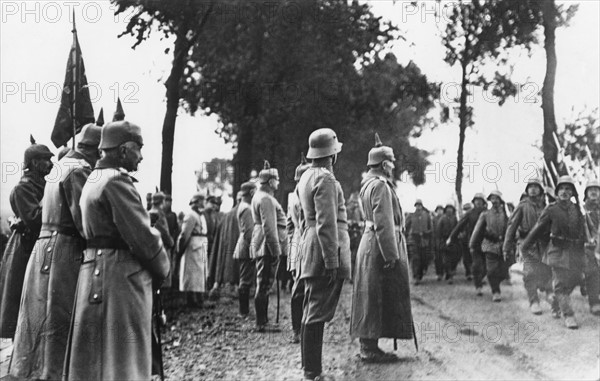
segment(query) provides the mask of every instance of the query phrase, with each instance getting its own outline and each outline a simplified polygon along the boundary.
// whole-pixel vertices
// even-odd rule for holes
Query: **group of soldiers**
[[[158,291],[170,287],[184,293],[189,307],[203,307],[209,286],[236,281],[240,315],[249,318],[250,294],[254,284],[255,332],[281,331],[269,319],[269,294],[274,282],[284,281],[289,273],[293,280],[291,300],[292,342],[299,343],[305,380],[324,380],[322,354],[324,325],[333,319],[345,280],[352,279],[351,337],[359,339],[361,361],[384,363],[398,361],[398,357],[379,348],[379,338],[416,340],[410,300],[409,262],[415,286],[421,283],[432,251],[437,278],[451,284],[461,257],[478,295],[482,295],[483,278],[487,276],[494,302],[501,301],[500,286],[517,251],[524,262],[524,281],[532,313],[541,314],[538,291],[545,292],[551,304],[553,317],[563,317],[567,328],[577,327],[569,296],[577,285],[586,286],[591,312],[600,316],[598,250],[600,211],[600,184],[593,180],[586,185],[582,210],[573,180],[567,176],[559,178],[555,192],[548,192],[541,181],[532,178],[527,184],[520,204],[508,217],[502,193],[494,190],[487,196],[477,193],[469,210],[458,221],[454,205],[438,206],[432,216],[417,199],[415,212],[406,217],[398,200],[394,178],[395,153],[378,138],[367,159],[367,171],[358,194],[351,197],[348,204],[333,169],[343,146],[332,129],[318,129],[308,137],[308,153],[295,170],[296,189],[289,195],[287,214],[274,196],[280,185],[279,171],[266,163],[255,179],[242,183],[234,209],[222,215],[218,198],[195,193],[180,225],[171,209],[171,196],[156,192],[145,207],[130,174],[141,163],[143,140],[140,127],[123,119],[100,127],[90,123],[83,128],[76,147],[57,161],[58,176],[55,181],[44,181],[54,166],[49,148],[33,142],[24,155],[24,174],[9,196],[15,217],[0,269],[0,334],[15,343],[8,373],[14,377],[28,379],[150,379],[153,368],[153,332],[160,323],[153,320]],[[236,275],[223,275],[224,268],[235,268]]]

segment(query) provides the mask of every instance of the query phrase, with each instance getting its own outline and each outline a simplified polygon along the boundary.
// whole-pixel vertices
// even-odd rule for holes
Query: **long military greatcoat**
[[[183,254],[181,258],[179,279],[180,291],[199,292],[205,292],[208,275],[208,256],[207,252],[208,248],[207,231],[207,222],[203,213],[199,213],[195,210],[191,210],[185,217],[182,226],[180,235],[178,239],[178,252]]]
[[[133,183],[133,178],[105,159],[101,159],[83,189],[80,201],[84,233],[87,244],[79,275],[65,367],[66,380],[149,380],[151,376],[151,315],[153,282],[158,286],[168,276],[170,265],[159,232],[150,227],[150,218]]]
[[[287,271],[296,271],[296,274],[299,274],[298,268],[299,264],[298,258],[301,229],[300,223],[301,217],[301,209],[296,186],[296,189],[288,195],[288,210],[286,227],[288,238],[288,256]]]
[[[210,268],[210,277],[216,284],[237,284],[239,280],[234,270],[233,254],[239,235],[239,230],[237,216],[238,204],[225,214],[217,228],[216,235],[212,248]]]
[[[252,199],[251,208],[254,226],[250,248],[250,255],[253,259],[268,255],[272,256],[275,261],[282,255],[286,255],[287,249],[286,218],[284,211],[278,201],[261,187],[257,190]]]
[[[403,218],[401,207],[392,182],[387,179],[382,171],[371,169],[364,180],[360,194],[367,222],[357,254],[350,328],[352,337],[375,339],[384,337],[388,338],[413,339],[413,319],[411,309],[407,253],[402,232]],[[397,261],[393,269],[384,269],[385,261]]]
[[[6,247],[0,267],[0,337],[13,339],[16,329],[23,283],[29,257],[39,234],[42,222],[42,209],[41,202],[46,181],[35,172],[27,171],[10,193],[10,202],[13,212],[20,221],[17,229],[13,230]]]
[[[18,323],[10,369],[10,374],[18,378],[37,379],[61,379],[75,292],[81,263],[82,252],[85,247],[79,202],[82,189],[93,168],[80,152],[71,151],[57,164],[59,179],[46,184],[43,200],[42,217],[42,229],[29,260],[24,284]]]

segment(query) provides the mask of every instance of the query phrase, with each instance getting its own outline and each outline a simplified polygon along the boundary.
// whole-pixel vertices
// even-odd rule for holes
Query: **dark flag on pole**
[[[90,97],[87,79],[85,73],[85,69],[80,46],[78,41],[74,15],[73,13],[73,43],[69,55],[60,106],[51,136],[51,140],[57,148],[68,142],[68,140],[78,133],[84,125],[95,121],[95,117]]]
[[[99,113],[98,118],[96,120],[96,125],[102,127],[105,123],[103,113],[103,109],[102,107]]]
[[[113,115],[113,122],[116,121],[123,121],[125,117],[125,115],[120,99],[120,97],[118,97],[117,101],[117,105],[115,113]]]

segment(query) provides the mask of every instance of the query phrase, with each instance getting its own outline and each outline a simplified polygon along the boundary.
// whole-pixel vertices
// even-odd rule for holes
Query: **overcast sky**
[[[29,143],[29,133],[57,153],[49,138],[58,108],[68,52],[72,41],[70,15],[74,6],[78,31],[96,115],[103,106],[106,120],[112,119],[117,93],[121,98],[127,118],[143,127],[145,145],[143,149],[144,159],[136,176],[140,181],[138,188],[142,194],[153,190],[160,177],[161,131],[165,111],[164,82],[170,68],[171,56],[162,53],[173,41],[160,41],[157,33],[135,50],[130,49],[134,41],[130,36],[116,38],[126,25],[125,16],[114,17],[109,2],[2,1],[0,73],[2,92],[0,120],[0,159],[2,163],[2,181],[0,191],[0,207],[4,217],[9,210],[8,194],[21,175],[14,165],[22,163],[22,153]],[[502,108],[477,92],[471,101],[475,111],[475,126],[467,132],[465,161],[473,163],[473,175],[464,183],[464,195],[469,199],[474,192],[495,189],[496,185],[512,200],[517,200],[525,178],[532,171],[527,163],[540,162],[541,153],[531,146],[541,139],[542,115],[540,104],[531,102],[531,95],[541,88],[545,71],[545,53],[540,47],[531,59],[523,58],[515,72],[518,82],[528,84],[517,101],[509,100]],[[599,107],[599,2],[583,0],[571,26],[557,32],[558,69],[555,91],[557,120],[560,127],[571,112],[571,107]],[[399,1],[372,1],[373,11],[399,25],[408,41],[396,44],[392,49],[402,63],[414,60],[431,80],[444,83],[449,97],[459,80],[458,72],[443,63],[444,52],[438,33],[439,25],[431,12],[434,2],[428,2],[427,9],[414,9]],[[175,210],[187,209],[187,200],[194,191],[194,170],[213,157],[232,158],[232,151],[214,132],[219,124],[215,117],[180,115],[177,120],[173,177]],[[433,152],[426,185],[416,188],[409,183],[401,184],[400,195],[406,209],[410,210],[417,194],[430,206],[448,201],[452,197],[458,135],[458,126],[448,125],[426,133],[413,144]],[[351,160],[342,154],[339,160]]]

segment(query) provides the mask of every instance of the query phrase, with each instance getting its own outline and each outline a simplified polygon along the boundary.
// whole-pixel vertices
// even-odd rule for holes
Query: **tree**
[[[592,109],[584,108],[576,112],[573,107],[571,118],[566,121],[564,129],[557,134],[558,139],[564,148],[563,152],[565,164],[571,167],[570,172],[576,175],[580,178],[586,178],[595,177],[597,179],[600,174],[598,173],[600,157],[600,130],[598,108]]]

